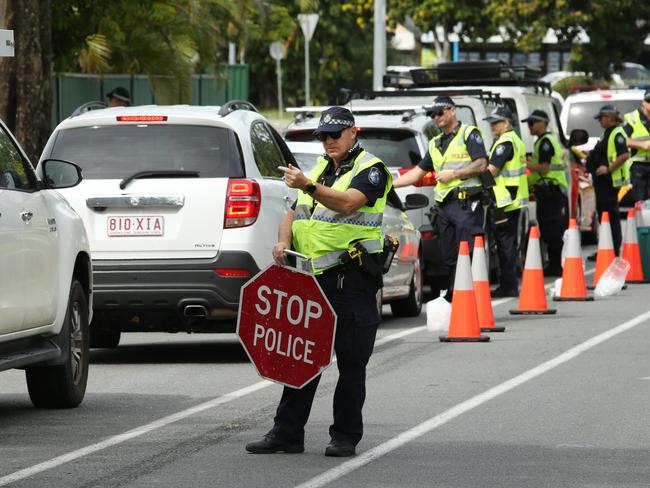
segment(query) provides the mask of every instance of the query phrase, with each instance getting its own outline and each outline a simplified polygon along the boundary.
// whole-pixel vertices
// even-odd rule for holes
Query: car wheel
[[[418,257],[414,264],[414,268],[413,272],[408,296],[404,299],[394,301],[390,304],[393,315],[397,317],[410,317],[419,316],[421,312],[423,299],[422,286],[422,272],[421,261]]]
[[[121,337],[121,332],[110,330],[107,324],[108,320],[101,312],[95,312],[90,328],[90,348],[114,348],[118,347]]]
[[[84,398],[87,383],[89,359],[89,332],[87,299],[84,291],[79,281],[74,280],[72,284],[65,319],[61,333],[65,349],[64,353],[66,357],[64,364],[27,368],[26,373],[27,384],[30,397],[34,405],[39,408],[70,408],[78,406]]]

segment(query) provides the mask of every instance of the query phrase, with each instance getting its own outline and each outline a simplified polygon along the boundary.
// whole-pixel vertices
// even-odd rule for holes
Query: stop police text
[[[286,292],[263,285],[259,287],[257,293],[259,302],[255,304],[256,311],[261,315],[265,316],[271,314],[277,320],[286,320],[290,324],[294,326],[302,325],[307,330],[310,320],[320,318],[322,314],[322,308],[320,304],[312,300],[304,301],[302,297],[295,295],[289,296]],[[267,351],[291,358],[298,361],[302,361],[308,364],[314,364],[310,357],[315,342],[297,336],[258,324],[256,323],[253,340],[253,346],[255,347],[260,339]]]

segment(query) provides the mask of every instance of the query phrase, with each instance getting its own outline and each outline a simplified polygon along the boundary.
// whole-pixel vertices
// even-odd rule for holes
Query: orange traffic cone
[[[615,253],[612,236],[609,212],[605,211],[601,215],[601,220],[598,232],[598,247],[596,261],[596,267],[593,282],[593,287],[596,286],[601,276],[615,258]]]
[[[525,263],[522,280],[522,285],[517,309],[510,310],[510,314],[517,315],[527,315],[554,314],[558,311],[554,309],[548,309],[544,284],[544,278],[542,265],[541,250],[539,240],[539,230],[537,226],[531,226],[530,231]]]
[[[626,283],[648,283],[648,280],[645,278],[642,266],[640,250],[637,234],[635,210],[629,210],[627,216],[625,236],[623,244],[622,258],[630,263],[630,269],[626,278]]]
[[[566,244],[567,248],[563,269],[562,278],[562,285],[559,297],[553,296],[554,301],[592,301],[593,297],[587,295],[580,241],[581,236],[575,219],[570,219],[569,228],[568,240]]]
[[[495,327],[494,317],[491,299],[489,279],[488,277],[484,241],[482,236],[475,236],[474,248],[471,267],[475,294],[479,325],[482,332],[504,332],[506,327]]]
[[[439,337],[440,342],[486,342],[491,339],[487,336],[481,335],[481,330],[479,326],[475,295],[473,286],[469,252],[469,246],[467,241],[461,241],[459,248],[459,252],[454,283],[451,314],[448,335]]]

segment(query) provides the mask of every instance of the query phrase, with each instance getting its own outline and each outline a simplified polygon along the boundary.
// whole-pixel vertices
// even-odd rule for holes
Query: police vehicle
[[[228,332],[234,330],[241,285],[272,262],[271,251],[279,225],[294,199],[294,192],[285,185],[278,167],[296,162],[280,136],[249,102],[233,101],[219,107],[181,105],[121,107],[91,110],[60,122],[50,137],[42,157],[73,160],[83,168],[84,180],[79,186],[61,191],[84,221],[90,239],[95,279],[95,315],[91,330],[92,345],[98,347],[117,347],[122,331],[181,331]]]
[[[28,391],[34,406],[49,408],[66,408],[78,406],[85,396],[89,359],[89,324],[92,314],[93,287],[89,244],[83,222],[57,190],[77,186],[82,179],[79,167],[66,161],[44,160],[39,175],[35,172],[24,152],[5,125],[0,120],[0,371],[15,368],[25,369]]]

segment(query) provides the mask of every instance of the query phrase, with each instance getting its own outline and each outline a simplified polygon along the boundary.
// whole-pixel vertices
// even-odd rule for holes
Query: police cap
[[[313,133],[315,135],[325,132],[339,132],[347,128],[354,127],[354,117],[351,111],[343,107],[337,106],[333,106],[322,112],[318,126]]]

